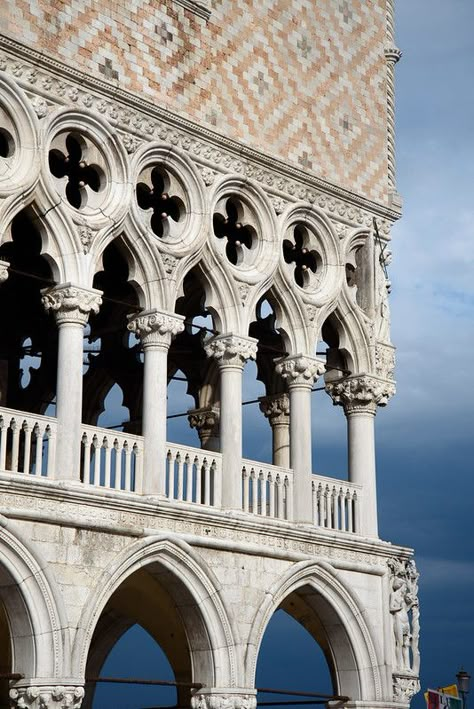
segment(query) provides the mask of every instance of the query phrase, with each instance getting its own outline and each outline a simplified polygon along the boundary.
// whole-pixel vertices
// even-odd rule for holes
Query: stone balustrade
[[[336,531],[360,533],[359,510],[362,494],[362,487],[353,483],[342,482],[333,478],[313,475],[312,486],[314,524],[319,527]]]
[[[83,424],[81,428],[82,453],[81,458],[81,480],[84,484],[131,492],[141,492],[142,486],[143,437],[108,429],[91,426]]]
[[[293,472],[290,470],[249,460],[244,460],[242,470],[242,482],[243,486],[242,505],[244,511],[272,518],[291,520],[293,516]]]
[[[220,506],[220,494],[222,474],[222,458],[221,454],[187,446],[183,446],[175,444],[167,444],[165,483],[165,494],[169,499],[213,506]]]
[[[55,466],[55,440],[57,428],[56,418],[23,412],[0,407],[0,470],[36,476],[52,476]]]

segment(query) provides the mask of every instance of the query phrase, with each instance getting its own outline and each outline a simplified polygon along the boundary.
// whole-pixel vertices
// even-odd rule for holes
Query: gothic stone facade
[[[394,46],[392,0],[142,0],[16,0],[2,4],[0,44],[0,303],[2,342],[0,366],[0,675],[0,707],[92,707],[93,695],[85,677],[97,676],[111,647],[133,623],[141,623],[162,646],[179,681],[203,684],[198,692],[180,687],[179,703],[201,709],[255,707],[255,669],[262,637],[273,613],[281,607],[305,625],[326,654],[340,706],[370,709],[406,707],[419,684],[417,574],[411,551],[378,538],[375,481],[374,416],[395,392],[386,267],[391,224],[400,216],[394,164],[394,67],[401,53]],[[348,475],[344,481],[312,474],[310,396],[318,378],[347,419]],[[242,374],[245,362],[254,359],[266,391],[259,404],[272,429],[273,465],[242,459]],[[166,442],[166,387],[177,371],[184,373],[195,404],[188,421],[199,432],[200,449]],[[120,431],[97,426],[107,393],[118,383],[131,416]],[[326,342],[327,356],[316,357],[317,342]]]

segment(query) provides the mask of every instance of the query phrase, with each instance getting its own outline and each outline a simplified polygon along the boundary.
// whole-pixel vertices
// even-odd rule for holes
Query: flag
[[[452,696],[458,698],[459,696],[458,692],[458,688],[456,684],[453,684],[448,686],[439,688],[438,692]]]
[[[427,695],[427,709],[462,709],[462,700],[452,695],[442,693],[432,690],[428,690]]]

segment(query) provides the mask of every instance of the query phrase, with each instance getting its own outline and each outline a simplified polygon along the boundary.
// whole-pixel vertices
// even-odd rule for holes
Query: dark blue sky
[[[452,683],[461,664],[474,674],[474,535],[472,530],[474,490],[473,436],[474,266],[474,96],[472,75],[474,71],[474,2],[470,0],[397,0],[397,43],[405,55],[397,67],[398,185],[404,200],[404,218],[393,230],[393,262],[391,266],[393,339],[398,348],[398,395],[377,418],[379,519],[380,533],[384,539],[414,547],[420,572],[422,688]],[[311,637],[281,613],[270,625],[260,657],[258,682],[268,686],[283,685],[324,691],[329,689],[327,670]],[[326,394],[314,394],[314,471],[342,477],[345,467],[344,419],[341,411],[333,408]],[[147,676],[166,677],[167,670],[152,640],[135,631],[113,651],[106,671]],[[245,455],[268,459],[270,452],[269,426],[255,408],[247,407],[245,432]],[[173,703],[173,697],[161,690],[157,693],[120,690],[120,702],[109,688],[96,705],[97,709],[121,708]],[[175,420],[168,437],[195,444],[185,420]],[[250,367],[246,380],[244,399],[261,392]],[[177,383],[170,395],[170,408],[184,409]],[[413,702],[414,709],[423,709],[424,701],[421,693]]]

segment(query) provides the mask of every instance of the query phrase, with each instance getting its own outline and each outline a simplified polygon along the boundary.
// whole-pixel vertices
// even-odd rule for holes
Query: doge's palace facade
[[[400,217],[394,162],[394,69],[401,53],[394,47],[393,0],[101,0],[7,0],[0,11],[0,504],[0,707],[56,708],[93,706],[93,687],[85,678],[98,676],[109,650],[129,627],[139,622],[163,648],[176,675],[179,705],[202,709],[256,707],[255,671],[261,639],[274,612],[281,607],[305,626],[325,652],[339,706],[369,709],[406,708],[419,686],[417,571],[410,550],[380,540],[377,527],[374,419],[394,394],[394,347],[390,338],[388,260],[391,225]],[[348,470],[344,481],[313,473],[310,399],[318,381],[347,420]],[[254,360],[266,393],[258,403],[273,433],[272,465],[242,458],[242,375],[248,360]],[[196,405],[187,413],[200,438],[200,448],[166,442],[167,385],[180,372]],[[118,384],[131,418],[116,429],[98,426],[107,393]]]

